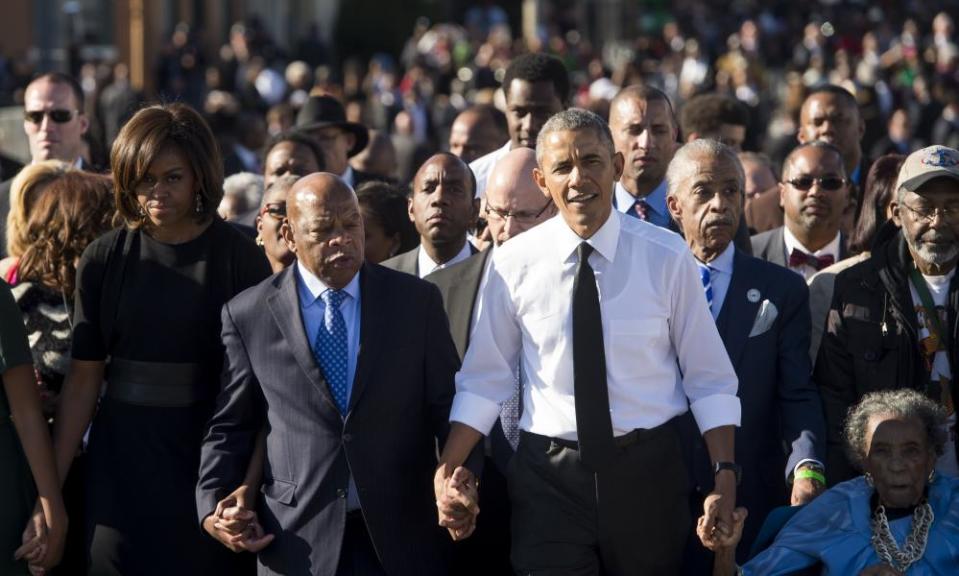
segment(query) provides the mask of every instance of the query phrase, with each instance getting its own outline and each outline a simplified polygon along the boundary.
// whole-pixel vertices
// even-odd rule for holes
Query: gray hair
[[[745,182],[745,175],[744,170],[737,154],[730,146],[713,139],[697,139],[682,146],[677,150],[667,168],[665,177],[667,184],[668,195],[675,196],[679,192],[681,184],[694,172],[697,166],[696,160],[702,156],[729,161],[735,166],[737,175],[740,193],[744,190]]]
[[[611,132],[608,125],[601,117],[594,113],[580,108],[570,108],[554,115],[545,123],[538,135],[536,143],[536,157],[537,163],[541,168],[544,144],[546,137],[553,132],[591,130],[596,134],[599,139],[609,150],[611,157],[616,153]]]
[[[249,172],[241,172],[232,175],[226,178],[223,183],[224,196],[229,196],[238,197],[243,199],[247,210],[259,205],[263,193],[264,185],[264,177],[260,175]]]
[[[947,438],[946,429],[947,416],[944,409],[924,395],[912,389],[899,389],[867,393],[859,403],[850,409],[844,425],[844,436],[847,454],[851,463],[861,470],[869,449],[866,445],[866,437],[869,420],[876,415],[888,415],[904,419],[916,419],[921,423],[925,431],[929,449],[934,451],[937,457],[943,454]]]

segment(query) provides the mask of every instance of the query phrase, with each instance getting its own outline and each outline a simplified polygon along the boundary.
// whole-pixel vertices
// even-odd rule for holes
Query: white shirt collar
[[[585,240],[589,244],[603,257],[612,264],[614,260],[621,226],[620,218],[627,217],[616,210],[611,210],[609,216],[600,228],[589,238]],[[559,256],[564,263],[584,240],[573,231],[566,223],[561,214],[557,214],[549,221],[542,225],[549,225],[557,227],[557,239],[556,244]]]
[[[311,272],[297,260],[296,265],[296,270],[302,284],[306,289],[312,298],[311,302],[316,300],[324,292],[331,288]],[[359,278],[360,274],[358,271],[343,290],[354,299],[359,299]]]
[[[714,270],[731,275],[733,271],[734,265],[735,246],[733,242],[730,242],[725,250],[718,256],[708,263],[704,263]]]
[[[418,268],[420,279],[437,270],[446,268],[469,258],[472,254],[470,242],[467,240],[460,251],[450,260],[444,263],[436,263],[428,254],[421,244],[418,251]]]
[[[818,251],[812,251],[805,247],[790,231],[788,227],[783,225],[784,237],[784,241],[787,259],[794,249],[798,249],[803,252],[819,257],[827,255],[833,256],[835,262],[839,262],[839,256],[841,236],[840,232],[837,233],[834,239]]]

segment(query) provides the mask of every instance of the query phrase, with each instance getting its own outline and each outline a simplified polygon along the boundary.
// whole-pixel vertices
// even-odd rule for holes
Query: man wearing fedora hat
[[[362,124],[347,121],[343,105],[334,97],[328,95],[310,96],[296,117],[296,127],[314,137],[320,144],[324,153],[327,171],[337,175],[353,189],[363,182],[378,179],[373,175],[356,170],[351,167],[348,160],[362,151],[369,141],[368,129]]]
[[[955,337],[959,323],[959,281],[955,272],[959,256],[959,151],[942,146],[931,146],[909,154],[900,170],[891,207],[893,218],[878,231],[869,259],[840,272],[835,279],[835,289],[814,371],[814,379],[820,388],[827,424],[827,474],[832,484],[854,475],[840,446],[842,425],[848,409],[870,391],[908,387],[922,391],[943,406],[949,415],[947,444],[937,463],[937,471],[950,475],[959,473],[957,461],[955,400],[959,397],[954,371],[959,363],[959,338]]]

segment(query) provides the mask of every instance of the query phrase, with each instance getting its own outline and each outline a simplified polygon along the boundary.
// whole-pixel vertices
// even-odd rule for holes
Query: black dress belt
[[[636,443],[654,440],[670,430],[671,424],[671,420],[665,423],[650,429],[635,429],[625,434],[613,438],[614,445],[619,448],[625,448]],[[532,442],[534,446],[547,446],[551,443],[565,448],[579,450],[579,444],[577,441],[541,435],[523,430],[520,430],[521,437],[525,436],[528,443]]]
[[[111,358],[107,366],[105,378],[107,382],[106,397],[116,401],[139,406],[172,408],[193,406],[202,399],[200,392],[204,387],[204,366],[197,363],[168,363],[135,361],[117,358]]]

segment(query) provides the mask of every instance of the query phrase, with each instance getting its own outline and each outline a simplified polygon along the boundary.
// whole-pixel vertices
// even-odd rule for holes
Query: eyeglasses
[[[959,221],[959,206],[935,207],[913,207],[903,202],[899,204],[906,208],[914,214],[921,220],[928,222],[932,222],[938,213],[946,221],[952,223]]]
[[[24,117],[27,122],[38,125],[42,123],[44,116],[48,116],[52,121],[58,124],[63,124],[69,122],[79,114],[79,110],[64,110],[59,109],[55,110],[24,111]]]
[[[819,177],[807,176],[801,176],[786,182],[799,190],[804,191],[810,190],[816,182],[822,190],[835,191],[843,187],[847,183],[844,178],[832,176]]]
[[[260,211],[260,216],[269,214],[272,217],[278,220],[286,219],[287,213],[287,206],[285,202],[280,202],[276,203],[268,203],[263,206]]]
[[[540,217],[552,203],[551,198],[539,211],[534,214],[530,212],[522,212],[524,211],[514,212],[494,208],[487,204],[485,212],[489,221],[505,222],[508,218],[512,218],[518,222],[530,223]]]

